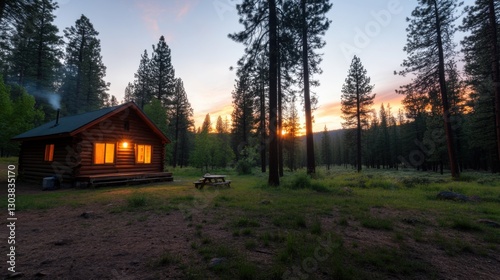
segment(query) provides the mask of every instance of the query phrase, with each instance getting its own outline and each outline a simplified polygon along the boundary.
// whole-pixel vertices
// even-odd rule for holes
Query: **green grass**
[[[177,264],[181,262],[180,258],[173,253],[169,251],[165,251],[163,254],[156,259],[155,259],[150,262],[150,266],[153,267],[163,267],[168,266],[173,264]]]
[[[145,207],[147,204],[147,200],[148,200],[145,194],[141,193],[134,193],[134,194],[127,198],[127,206],[130,208],[138,208]]]
[[[181,213],[185,224],[190,232],[188,236],[191,253],[202,261],[192,263],[177,257],[175,252],[167,252],[151,260],[151,265],[155,270],[180,265],[186,279],[202,279],[209,276],[222,279],[279,279],[293,267],[301,268],[304,261],[317,261],[317,269],[307,274],[310,279],[382,279],[389,278],[428,279],[439,278],[435,272],[440,269],[418,254],[419,246],[430,246],[448,257],[464,254],[475,255],[500,254],[500,239],[498,229],[477,223],[481,218],[500,222],[500,175],[477,173],[465,174],[459,182],[438,174],[408,171],[366,170],[359,174],[349,169],[335,168],[329,171],[318,169],[316,178],[310,178],[302,171],[296,174],[286,173],[279,188],[266,186],[267,175],[256,171],[251,175],[239,175],[233,170],[218,170],[209,172],[226,174],[232,181],[232,188],[219,190],[213,189],[196,190],[192,183],[206,172],[192,168],[173,169],[175,181],[148,185],[89,189],[69,189],[31,194],[18,194],[16,201],[17,211],[48,210],[62,206],[80,207],[93,204],[108,205],[109,212],[124,215],[133,223],[149,221],[151,213]],[[449,190],[480,198],[479,202],[459,202],[438,200],[435,195],[443,190]],[[210,275],[205,275],[206,265],[211,258],[227,258],[228,262],[209,270]],[[353,238],[358,233],[373,237],[373,241]],[[0,207],[6,208],[6,199],[1,199]],[[378,236],[384,237],[384,246],[380,245]],[[259,253],[265,261],[258,260]],[[269,255],[257,251],[269,251]],[[326,257],[319,261],[316,256]]]
[[[393,228],[393,223],[391,220],[378,218],[370,217],[368,217],[361,220],[361,225],[365,227],[370,229],[385,230],[392,230]]]

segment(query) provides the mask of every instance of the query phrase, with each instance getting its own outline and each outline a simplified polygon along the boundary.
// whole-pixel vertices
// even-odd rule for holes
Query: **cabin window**
[[[130,129],[130,124],[128,120],[124,122],[124,129],[125,131],[129,131]]]
[[[136,163],[150,164],[151,163],[151,159],[152,149],[151,145],[145,145],[139,144],[137,145],[136,146]]]
[[[48,144],[45,146],[45,150],[44,161],[53,161],[54,151],[55,144]]]
[[[95,143],[94,150],[94,164],[110,164],[114,163],[115,148],[115,144],[113,143]]]

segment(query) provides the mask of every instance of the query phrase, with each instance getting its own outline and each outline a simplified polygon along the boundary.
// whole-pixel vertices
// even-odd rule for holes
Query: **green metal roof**
[[[12,140],[21,140],[27,138],[31,138],[46,137],[63,135],[68,134],[86,125],[91,122],[104,116],[109,113],[110,113],[119,108],[129,104],[125,104],[119,105],[77,115],[62,117],[60,117],[57,125],[56,125],[56,120],[51,121],[35,128],[18,135],[12,138]]]

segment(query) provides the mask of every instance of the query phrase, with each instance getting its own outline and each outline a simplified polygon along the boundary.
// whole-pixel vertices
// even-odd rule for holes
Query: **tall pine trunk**
[[[277,23],[276,4],[276,0],[268,0],[269,8],[269,134],[269,174],[268,183],[272,186],[279,186],[280,182],[278,167],[278,155],[277,122],[277,81],[278,83],[277,74],[278,74],[277,63],[279,52],[277,42]]]
[[[306,116],[306,143],[307,165],[307,174],[311,175],[315,173],[315,165],[314,148],[312,126],[312,113],[310,97],[309,80],[309,74],[308,51],[308,30],[306,8],[306,0],[301,0],[302,20],[302,50],[303,70],[304,92],[305,118]]]
[[[436,24],[437,45],[438,49],[439,61],[438,69],[441,99],[442,101],[443,116],[445,125],[445,129],[447,144],[450,166],[451,174],[453,178],[458,178],[460,175],[455,147],[453,134],[450,117],[452,113],[450,109],[447,93],[447,89],[445,77],[445,72],[444,55],[442,39],[441,28],[440,15],[437,4],[437,0],[434,0],[434,8]]]
[[[177,165],[178,157],[178,148],[179,128],[180,125],[179,124],[180,115],[179,108],[177,108],[176,112],[175,125],[174,138],[173,157],[173,161],[172,163],[174,169]],[[174,106],[179,106],[178,104]]]
[[[83,72],[83,52],[85,47],[86,39],[85,34],[86,36],[85,31],[83,31],[78,55],[78,63],[77,70],[76,83],[75,96],[75,100],[72,101],[73,106],[71,106],[73,111],[68,113],[72,114],[76,114],[78,110],[79,102],[80,97],[81,99],[81,83],[83,78],[82,70]]]
[[[279,176],[282,177],[284,176],[283,163],[284,163],[283,152],[283,119],[282,112],[283,114],[282,101],[283,97],[282,95],[281,72],[281,61],[278,56],[278,121],[277,125],[278,139],[278,156],[279,172]]]
[[[265,104],[265,88],[263,84],[263,77],[261,80],[262,86],[261,84],[260,95],[260,135],[261,139],[260,143],[260,152],[261,168],[261,172],[264,173],[266,172],[266,135]]]
[[[357,151],[356,155],[357,157],[356,162],[357,160],[357,172],[361,172],[362,168],[361,160],[362,158],[361,143],[361,104],[359,88],[359,81],[356,81],[356,107],[357,105],[356,112],[357,121],[356,136],[356,146]]]
[[[498,47],[497,28],[497,23],[495,11],[495,7],[494,0],[488,0],[489,8],[489,14],[490,36],[491,50],[492,72],[492,76],[494,88],[495,100],[495,125],[496,131],[497,153],[497,161],[500,161],[500,72]],[[493,169],[498,169],[499,166],[494,166]],[[498,172],[498,170],[493,171]]]

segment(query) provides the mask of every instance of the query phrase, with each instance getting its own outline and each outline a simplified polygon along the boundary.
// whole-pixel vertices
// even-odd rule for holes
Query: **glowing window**
[[[54,151],[54,144],[47,144],[45,147],[45,151],[44,160],[47,161],[53,161]]]
[[[115,145],[114,143],[96,143],[94,147],[94,164],[107,164],[114,163]]]
[[[140,163],[149,164],[151,163],[151,159],[152,149],[151,145],[136,145],[136,163]]]

